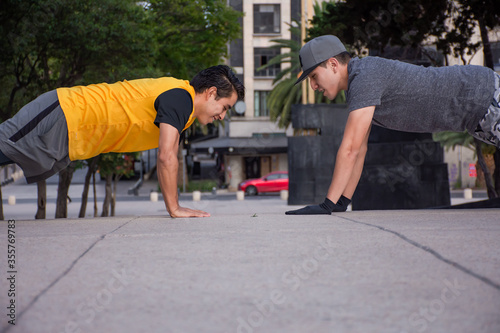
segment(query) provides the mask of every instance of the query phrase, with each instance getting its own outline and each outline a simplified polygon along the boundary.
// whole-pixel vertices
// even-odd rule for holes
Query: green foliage
[[[351,53],[363,55],[363,48],[369,48],[373,50],[378,50],[382,55],[386,46],[392,45],[416,47],[420,47],[428,35],[438,35],[443,31],[449,0],[417,0],[399,1],[371,0],[348,0],[344,2],[332,1],[316,8],[315,11],[316,15],[312,20],[313,27],[309,31],[310,38],[326,34],[335,34],[345,43],[351,47]]]
[[[265,65],[260,67],[258,71],[277,64],[287,64],[288,66],[277,75],[273,82],[275,85],[268,98],[267,103],[270,113],[270,120],[277,121],[280,128],[285,128],[289,126],[291,119],[291,105],[300,103],[302,94],[301,85],[294,86],[297,74],[301,69],[298,55],[301,47],[300,43],[295,40],[277,39],[273,39],[273,48],[288,49],[289,52],[281,53],[274,57]],[[293,25],[289,25],[290,32],[295,36],[300,36],[300,24],[295,20]]]
[[[440,143],[443,148],[447,151],[454,149],[458,146],[462,146],[468,148],[472,150],[476,150],[474,142],[474,138],[466,131],[464,132],[445,132],[433,133],[433,140]],[[481,143],[481,152],[486,155],[491,155],[495,153],[495,146],[486,144],[487,143]]]
[[[474,150],[474,142],[473,137],[469,133],[465,131],[466,132],[441,132],[433,134],[433,140],[440,143],[442,147],[446,149],[447,152],[450,149],[454,149],[458,146],[463,146]]]
[[[461,59],[464,65],[467,63],[463,55],[473,55],[483,46],[486,66],[493,68],[492,57],[489,45],[486,47],[489,43],[486,28],[492,29],[500,25],[500,7],[497,0],[459,0],[457,1],[450,1],[447,13],[451,24],[443,28],[446,30],[440,35],[435,35],[437,47],[440,51],[447,55],[452,55]],[[478,26],[481,33],[481,41],[477,41],[473,36],[477,30]],[[489,55],[485,50],[489,50]]]
[[[84,1],[62,0],[1,0],[0,6],[0,83],[4,89],[0,92],[0,121],[10,118],[20,107],[44,92],[63,86],[108,82],[145,77],[156,77],[168,75],[188,79],[203,68],[218,64],[227,52],[227,42],[239,36],[241,28],[236,21],[241,14],[228,7],[224,1],[218,0],[191,1],[183,0],[160,1],[140,2],[133,0],[88,0]]]
[[[269,95],[267,103],[270,113],[270,119],[273,121],[278,121],[278,127],[283,128],[287,128],[291,121],[291,105],[296,104],[300,104],[302,96],[302,92],[301,85],[294,85],[297,78],[289,78],[283,80],[277,84],[275,86]]]
[[[152,20],[156,23],[153,28],[155,35],[158,55],[157,66],[168,75],[180,78],[189,79],[203,69],[220,63],[222,58],[227,55],[227,42],[239,37],[241,33],[241,28],[237,20],[242,14],[227,6],[227,1],[217,0],[202,0],[198,1],[180,0],[171,0],[167,1],[151,0],[149,9]]]
[[[58,87],[120,79],[130,73],[129,68],[146,68],[152,55],[148,45],[152,43],[152,34],[147,28],[145,11],[132,0],[89,0],[85,1],[57,0],[23,1],[3,0],[0,21],[1,30],[0,46],[2,50],[0,58],[0,83],[11,83],[1,92],[0,119],[6,119],[18,110],[20,106],[42,93]],[[25,96],[16,99],[16,94],[23,92]]]
[[[112,175],[129,177],[134,175],[134,164],[135,160],[139,159],[139,153],[107,153],[101,155],[98,164],[99,171],[101,176],[105,177],[108,175]]]
[[[217,188],[217,182],[214,180],[191,180],[187,182],[186,187],[186,191],[189,192],[197,191],[204,192],[211,192],[214,187]],[[182,184],[178,184],[178,188],[182,191]]]
[[[270,119],[277,122],[279,128],[286,128],[290,125],[291,119],[291,106],[294,104],[300,104],[302,97],[302,85],[295,85],[300,68],[299,53],[301,47],[301,43],[293,39],[289,40],[285,39],[275,39],[270,41],[274,43],[273,48],[279,48],[280,50],[287,49],[287,52],[281,53],[274,57],[265,65],[257,69],[261,70],[276,64],[287,64],[288,66],[280,71],[273,82],[275,84],[268,98],[267,103],[270,113]],[[298,37],[301,35],[299,22],[295,21],[292,25],[289,25],[289,29],[292,35]],[[315,103],[331,103],[320,92],[315,92]],[[342,93],[336,98],[335,102],[340,103],[345,102],[344,94]]]
[[[311,22],[313,26],[309,31],[309,39],[326,34],[332,34],[338,36],[346,45],[352,53],[359,56],[366,55],[368,49],[377,51],[383,56],[386,46],[397,46],[422,50],[432,62],[436,62],[436,58],[422,49],[426,43],[435,44],[438,50],[445,55],[452,55],[463,59],[464,54],[473,55],[479,48],[482,42],[474,41],[472,37],[478,24],[491,28],[499,25],[500,19],[500,7],[497,0],[419,0],[397,1],[375,0],[349,0],[342,2],[332,1],[315,6],[315,15]]]

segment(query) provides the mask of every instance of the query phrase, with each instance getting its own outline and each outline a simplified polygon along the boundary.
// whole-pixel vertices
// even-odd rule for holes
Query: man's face
[[[333,65],[327,61],[326,68],[320,65],[313,70],[308,76],[312,89],[322,92],[324,96],[328,98],[329,100],[333,100],[337,95],[339,91],[339,83],[340,77],[337,75],[339,71],[335,71]]]
[[[229,110],[233,107],[237,100],[237,95],[234,91],[230,97],[225,97],[217,99],[216,89],[213,87],[214,90],[207,90],[206,102],[204,105],[203,112],[200,112],[197,118],[200,123],[204,125],[212,123],[216,120],[223,120],[228,110]]]

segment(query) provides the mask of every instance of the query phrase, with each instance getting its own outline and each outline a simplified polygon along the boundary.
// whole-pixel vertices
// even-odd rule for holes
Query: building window
[[[269,116],[269,110],[267,106],[267,100],[270,93],[270,91],[254,91],[254,116],[257,117]]]
[[[279,54],[280,50],[276,48],[254,48],[254,70],[255,68],[254,75],[257,77],[275,77],[280,71],[280,64],[276,64],[265,68],[265,69],[258,71],[257,69],[264,65],[266,65],[271,59]]]
[[[280,4],[254,4],[254,33],[263,33],[261,34],[270,33],[274,34],[276,33],[280,33],[280,26],[281,22],[280,15]]]

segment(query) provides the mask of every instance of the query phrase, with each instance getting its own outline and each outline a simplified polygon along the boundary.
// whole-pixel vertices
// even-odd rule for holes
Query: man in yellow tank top
[[[153,79],[126,80],[112,84],[105,83],[67,88],[60,88],[42,95],[22,108],[14,117],[0,124],[0,166],[16,162],[23,170],[29,184],[48,178],[66,167],[71,161],[87,159],[108,152],[129,152],[142,151],[158,147],[157,174],[167,210],[172,217],[196,217],[209,216],[207,212],[180,207],[178,203],[177,184],[177,176],[178,164],[177,155],[180,136],[196,119],[203,125],[222,119],[238,100],[244,99],[244,87],[228,66],[220,65],[205,69],[196,75],[190,82],[168,77]]]

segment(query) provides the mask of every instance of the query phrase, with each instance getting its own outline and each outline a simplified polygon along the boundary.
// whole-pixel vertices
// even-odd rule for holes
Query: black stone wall
[[[373,125],[371,132],[364,170],[352,201],[352,210],[385,209],[412,209],[445,206],[450,204],[450,198],[447,166],[443,161],[443,151],[438,143],[433,142],[430,134],[410,133],[389,130]],[[348,113],[344,105],[293,105],[292,110],[292,125],[294,129],[303,128],[319,128],[319,136],[296,136],[288,138],[289,184],[289,197],[288,204],[295,205],[320,203],[324,200],[332,177],[336,154],[341,142]]]
[[[288,204],[295,205],[317,203],[323,202],[332,178],[336,155],[341,142],[348,115],[345,106],[339,105],[316,104],[312,105],[293,105],[291,111],[292,125],[294,129],[319,129],[319,136],[296,136],[288,138],[289,195]]]

